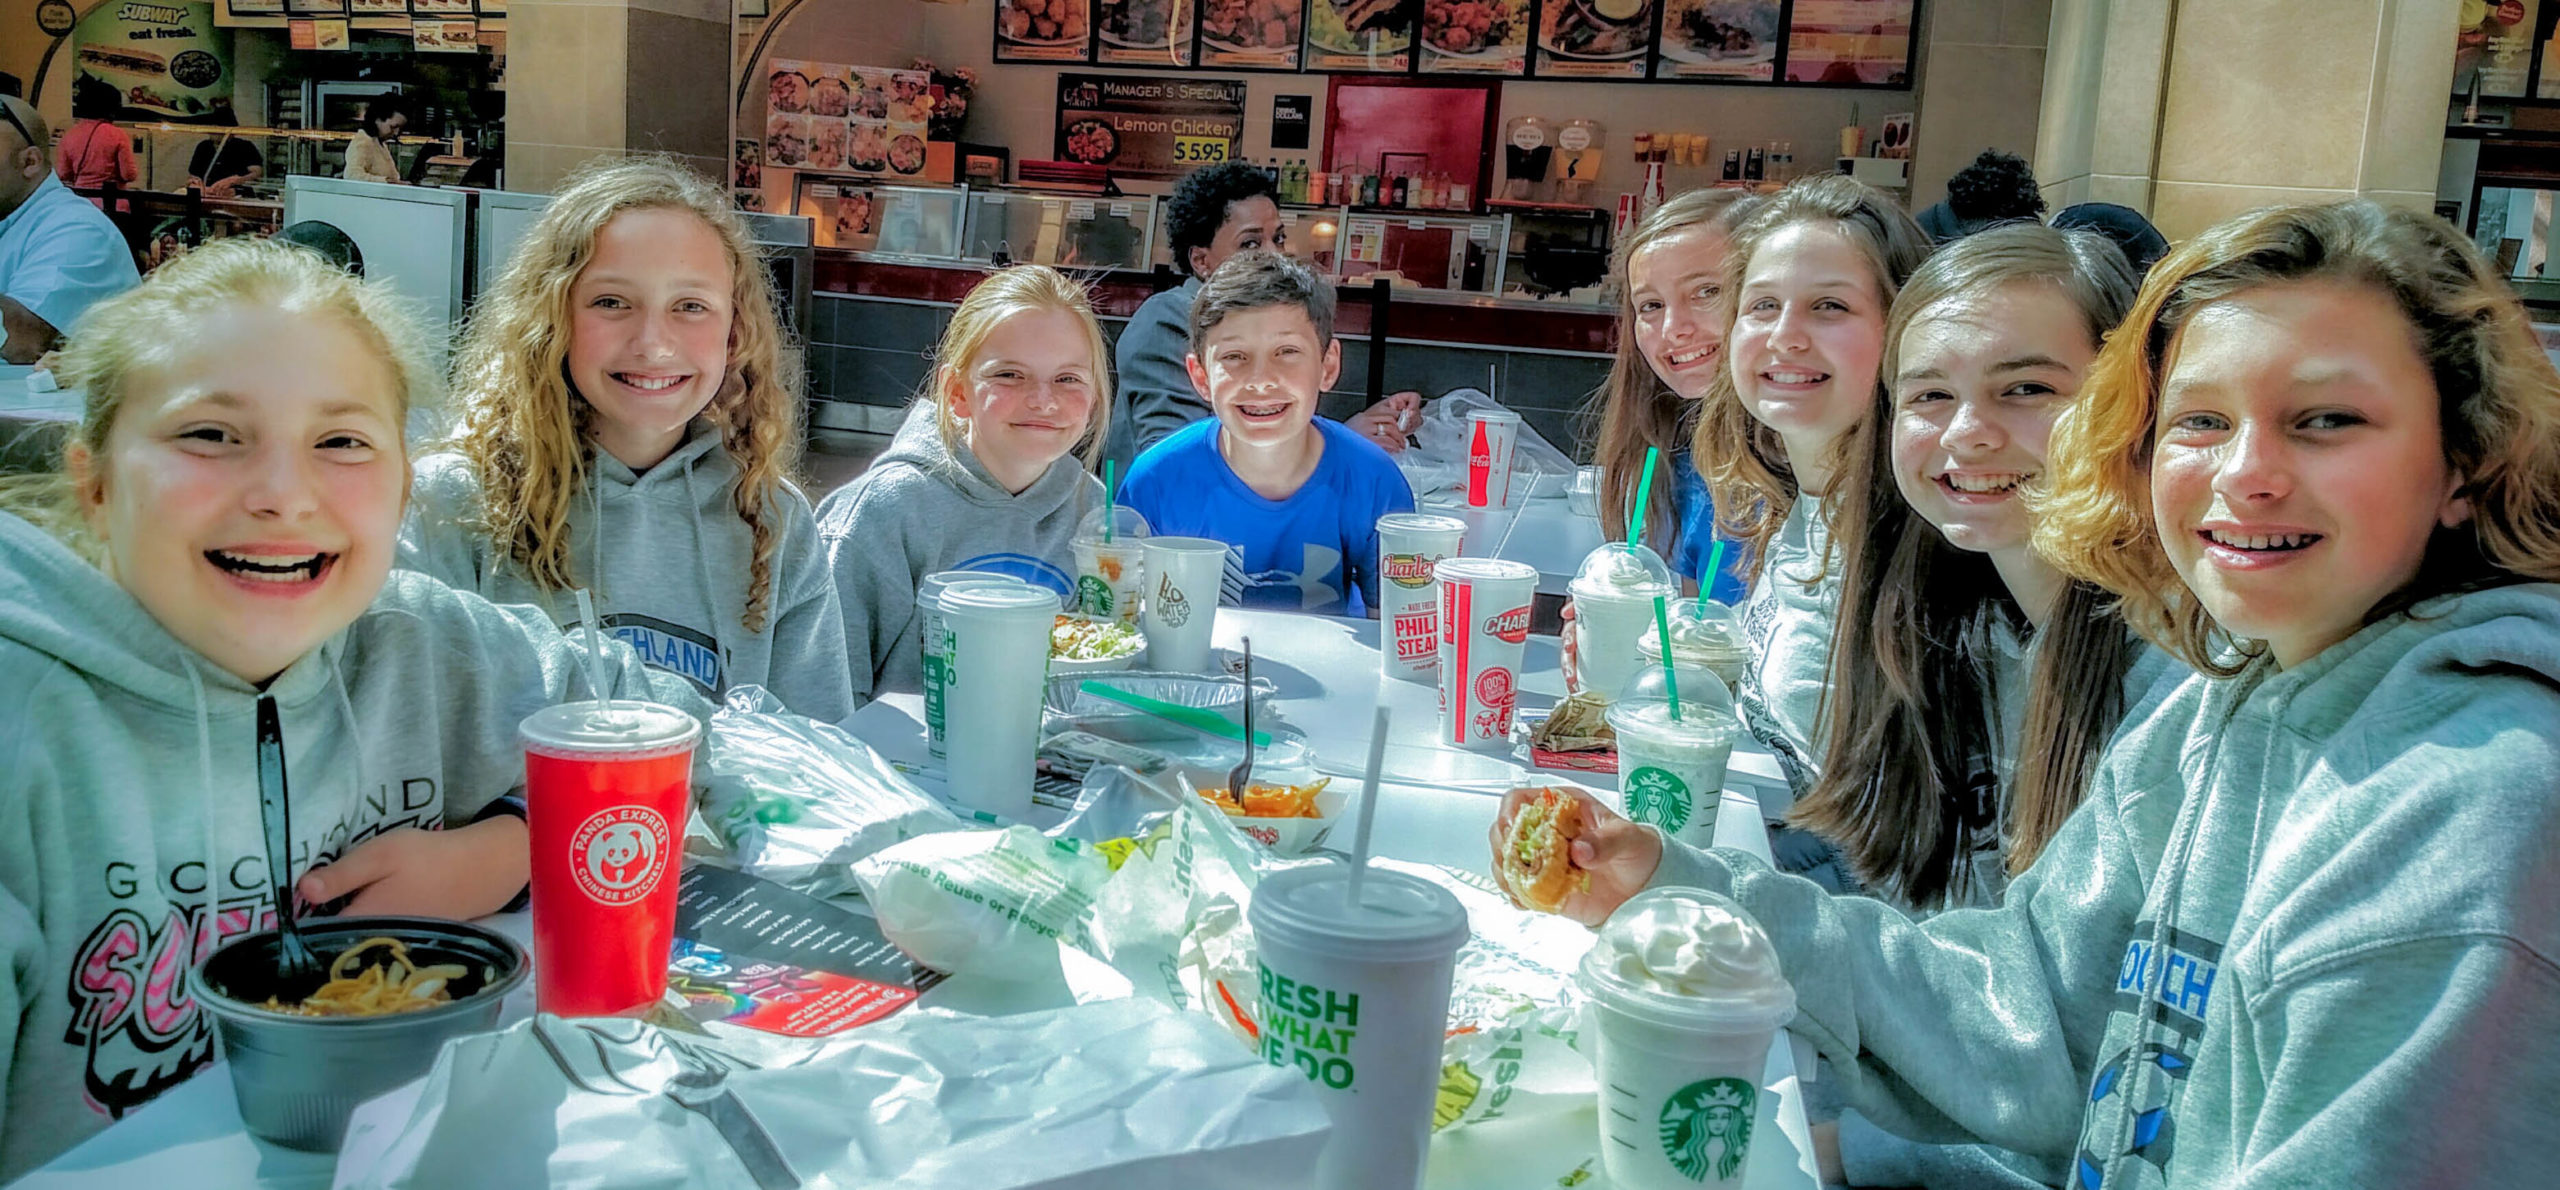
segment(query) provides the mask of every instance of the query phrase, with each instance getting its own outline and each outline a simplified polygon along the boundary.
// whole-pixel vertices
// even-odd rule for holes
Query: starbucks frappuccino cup
[[[1766,935],[1739,905],[1724,896],[1696,889],[1665,887],[1633,897],[1603,927],[1579,969],[1579,984],[1590,1000],[1596,1032],[1595,1067],[1601,1095],[1599,1118],[1601,1160],[1610,1186],[1622,1190],[1726,1190],[1744,1185],[1756,1137],[1775,1124],[1763,1084],[1768,1051],[1777,1033],[1795,1015],[1796,999]]]
[[[1630,819],[1659,828],[1664,834],[1701,848],[1713,846],[1717,814],[1727,765],[1741,725],[1733,715],[1709,701],[1684,701],[1676,718],[1668,702],[1621,700],[1609,708],[1605,718],[1616,735],[1622,809]]]

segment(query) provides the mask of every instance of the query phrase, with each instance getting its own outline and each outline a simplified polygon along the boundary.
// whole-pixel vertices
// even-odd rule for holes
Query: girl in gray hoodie
[[[2161,261],[2055,436],[2035,541],[2065,571],[2117,594],[2133,626],[2199,673],[2128,716],[2077,810],[1996,908],[1912,921],[1876,901],[1832,897],[1735,852],[1690,850],[1610,815],[1570,850],[1592,881],[1563,911],[1596,922],[1648,881],[1730,890],[1769,930],[1801,999],[1795,1030],[1832,1061],[1848,1099],[1889,1130],[1914,1138],[1989,1142],[2059,1162],[2073,1187],[2547,1185],[2560,1175],[2544,1118],[2560,1087],[2560,665],[2560,381],[2510,290],[2463,236],[2431,216],[2361,202],[2255,211],[2209,231]]]
[[[270,858],[296,874],[295,899],[354,911],[469,918],[497,910],[526,886],[528,862],[521,812],[503,809],[524,771],[515,727],[533,709],[590,693],[579,650],[545,623],[391,567],[408,475],[401,430],[412,397],[432,387],[418,335],[397,312],[394,297],[286,244],[237,238],[200,249],[90,312],[67,345],[57,373],[88,402],[60,474],[0,489],[0,752],[0,1157],[0,1182],[11,1181],[212,1063],[216,1046],[187,974],[216,945],[274,924]],[[294,830],[288,855],[270,857],[263,842],[255,720],[272,703],[281,724]],[[709,712],[680,679],[656,679],[617,643],[607,650],[614,690]]]
[[[1021,578],[1071,599],[1075,593],[1073,539],[1083,518],[1103,503],[1103,489],[1088,470],[1108,431],[1110,388],[1103,337],[1083,288],[1052,268],[1028,264],[999,271],[979,283],[957,308],[935,353],[936,366],[888,451],[863,474],[825,499],[817,515],[843,616],[855,690],[863,696],[921,689],[920,621],[914,598],[922,578],[944,570],[975,570]]]
[[[766,270],[724,189],[669,158],[646,156],[606,161],[571,176],[518,246],[500,282],[475,313],[455,362],[465,424],[454,450],[420,459],[399,564],[500,602],[534,604],[565,629],[577,623],[571,590],[591,588],[601,626],[656,668],[685,676],[708,698],[740,685],[764,686],[794,713],[833,724],[857,709],[847,677],[844,636],[809,502],[789,480],[800,444],[798,365],[786,348]]]

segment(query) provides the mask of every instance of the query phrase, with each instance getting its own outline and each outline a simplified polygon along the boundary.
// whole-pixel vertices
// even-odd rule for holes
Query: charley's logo
[[[575,881],[583,892],[602,905],[622,906],[641,901],[657,886],[668,865],[660,862],[668,856],[671,836],[667,822],[654,808],[637,805],[620,805],[598,811],[578,827],[571,842],[569,860]]]
[[[1522,606],[1485,619],[1482,630],[1486,633],[1498,637],[1508,643],[1523,643],[1528,633],[1531,613],[1529,606]]]
[[[1405,588],[1421,588],[1430,585],[1434,577],[1435,558],[1420,554],[1388,554],[1384,560],[1383,573],[1387,580]]]

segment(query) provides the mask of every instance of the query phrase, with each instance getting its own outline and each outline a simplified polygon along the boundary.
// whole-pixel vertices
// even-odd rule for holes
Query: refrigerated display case
[[[1145,270],[1153,256],[1156,204],[1152,196],[1080,197],[1013,191],[982,191],[968,196],[960,256],[970,261],[992,262],[1000,253],[1012,262],[1092,269]]]
[[[1382,274],[1425,289],[1488,295],[1498,293],[1503,277],[1510,234],[1509,216],[1458,217],[1365,213],[1349,213],[1341,221],[1337,274],[1345,282],[1364,281]]]

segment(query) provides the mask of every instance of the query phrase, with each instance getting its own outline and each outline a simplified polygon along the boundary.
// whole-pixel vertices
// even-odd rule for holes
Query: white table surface
[[[1539,569],[1539,593],[1562,598],[1585,556],[1604,542],[1598,518],[1575,513],[1565,497],[1524,497],[1505,509],[1472,509],[1454,496],[1440,495],[1420,502],[1418,510],[1457,517],[1469,525],[1460,553],[1473,557],[1495,557],[1527,563]]]
[[[1389,763],[1417,776],[1434,769],[1482,776],[1480,783],[1396,781],[1382,783],[1373,836],[1381,856],[1486,872],[1489,828],[1511,775],[1543,782],[1569,780],[1609,794],[1616,784],[1611,774],[1505,769],[1506,760],[1419,743],[1438,720],[1436,688],[1378,677],[1377,623],[1220,608],[1216,644],[1232,651],[1249,635],[1255,640],[1256,674],[1277,686],[1276,708],[1287,723],[1305,732],[1324,767],[1363,762],[1376,706],[1390,707],[1396,746]],[[243,1131],[227,1070],[216,1067],[203,1072],[14,1185],[11,1190],[59,1190],[168,1185],[197,1190],[315,1190],[329,1186],[335,1157],[294,1152],[253,1140]],[[1433,1190],[1474,1190],[1566,1153],[1596,1149],[1596,1105],[1575,1112],[1481,1125],[1435,1138],[1427,1184]],[[1811,1067],[1810,1047],[1789,1035],[1792,1044],[1772,1045],[1764,1078],[1766,1114],[1745,1184],[1751,1190],[1809,1190],[1818,1185],[1798,1071]],[[892,761],[920,763],[925,759],[920,699],[894,695],[873,702],[853,721],[854,732]],[[1718,820],[1717,843],[1769,857],[1749,770],[1775,766],[1738,750]],[[1563,693],[1553,638],[1531,637],[1522,682],[1524,705],[1545,706]],[[511,1000],[505,1020],[518,1020],[529,1007],[529,987]],[[491,922],[525,940],[524,914]],[[1606,1177],[1595,1173],[1586,1190],[1606,1190]]]

